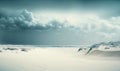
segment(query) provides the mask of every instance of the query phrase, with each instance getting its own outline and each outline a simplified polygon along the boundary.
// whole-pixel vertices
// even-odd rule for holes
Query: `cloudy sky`
[[[0,0],[0,43],[3,44],[30,44],[49,45],[86,45],[93,44],[98,42],[115,41],[119,41],[120,39],[119,35],[120,35],[120,9],[120,1],[118,0],[70,0]]]

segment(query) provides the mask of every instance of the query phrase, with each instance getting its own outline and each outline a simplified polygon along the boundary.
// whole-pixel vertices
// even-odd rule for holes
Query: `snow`
[[[0,50],[3,52],[0,52],[0,71],[118,71],[120,70],[119,65],[120,67],[120,63],[119,59],[99,58],[101,57],[94,58],[92,57],[82,56],[80,54],[80,52],[76,51],[80,48],[70,47],[71,48],[61,47],[40,47],[28,46],[24,46],[6,45],[0,45]],[[84,52],[85,51],[89,50],[89,48],[84,48]],[[27,50],[28,51],[21,51],[23,48]],[[10,48],[11,48],[16,48],[11,50]],[[9,48],[9,49],[6,50],[5,48]]]
[[[114,48],[110,46],[106,46],[100,45],[102,46],[99,46],[98,50],[105,51],[120,51],[120,47],[118,47]]]
[[[111,57],[119,57],[120,59],[120,42],[119,41],[117,42],[108,42],[106,43],[104,42],[92,45],[92,46],[85,48],[79,48],[78,50],[81,55],[89,55],[98,56]]]

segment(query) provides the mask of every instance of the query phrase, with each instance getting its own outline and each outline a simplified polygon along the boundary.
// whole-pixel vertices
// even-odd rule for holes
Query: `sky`
[[[119,34],[120,36],[120,12],[120,1],[118,0],[70,0],[0,0],[0,44],[16,44],[39,45],[88,45],[100,42],[116,41],[120,40]]]

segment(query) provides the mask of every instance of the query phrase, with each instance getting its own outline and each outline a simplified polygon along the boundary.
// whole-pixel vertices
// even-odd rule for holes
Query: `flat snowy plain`
[[[92,57],[82,56],[76,51],[80,48],[74,47],[43,47],[25,46],[19,46],[9,45],[11,46],[5,45],[0,45],[0,71],[120,71],[120,60],[118,59],[111,58],[105,57],[107,58],[97,57]],[[11,49],[12,48],[14,49]]]

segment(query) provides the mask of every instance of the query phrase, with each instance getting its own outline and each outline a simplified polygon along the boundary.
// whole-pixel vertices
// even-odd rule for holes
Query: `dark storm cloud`
[[[32,19],[31,14],[26,11],[23,12],[19,15],[18,16],[14,16],[8,15],[1,13],[0,18],[0,28],[3,29],[8,29],[21,28],[19,29],[23,28],[21,29],[29,28],[27,25],[27,24],[30,25],[27,23],[31,22]]]
[[[61,18],[57,17],[61,15],[53,16],[47,15],[47,17],[41,16],[37,16],[36,18],[33,13],[28,11],[29,10],[24,10],[15,15],[8,14],[5,12],[1,12],[0,15],[0,29],[3,30],[20,30],[18,29],[23,30],[45,30],[54,29],[73,28],[77,28],[82,31],[85,32],[95,31],[100,32],[106,32],[108,33],[113,31],[111,30],[116,30],[118,31],[120,26],[119,21],[120,21],[120,17],[119,16],[115,17],[111,17],[108,19],[103,19],[96,15],[94,16],[89,16],[89,15],[85,17],[84,17],[85,15],[82,17],[78,15],[73,17],[72,16],[74,15],[65,16],[63,20],[63,17],[59,17]],[[72,17],[69,17],[70,16]],[[114,25],[115,24],[117,25]]]
[[[43,32],[44,32],[48,31],[47,33],[49,34],[46,35],[49,35],[53,33],[51,33],[53,31],[54,37],[57,33],[63,32],[60,34],[64,34],[64,35],[61,36],[67,35],[65,36],[67,37],[71,36],[72,38],[69,39],[72,39],[73,38],[72,35],[73,31],[79,33],[78,35],[84,34],[82,33],[86,33],[89,35],[86,37],[93,35],[97,37],[98,36],[103,37],[109,39],[119,39],[120,23],[119,25],[120,20],[120,17],[119,16],[115,17],[110,17],[109,19],[105,19],[101,18],[100,17],[96,15],[97,16],[89,16],[89,15],[85,17],[85,15],[82,17],[78,15],[73,17],[69,17],[69,16],[64,17],[64,20],[63,17],[59,17],[61,18],[57,17],[61,15],[54,16],[46,15],[48,16],[43,19],[41,18],[44,16],[39,16],[35,17],[33,13],[28,11],[29,10],[25,10],[21,11],[19,14],[13,15],[4,13],[4,12],[0,14],[0,30],[14,30],[18,31],[22,30],[23,31],[30,30],[34,31],[39,30]],[[66,34],[65,33],[69,31],[63,31],[66,30],[66,29],[70,31],[71,30],[72,30],[71,35],[69,32],[69,35]],[[4,34],[3,36],[6,38]],[[53,39],[53,35],[51,36]],[[7,41],[11,41],[9,40],[7,39]],[[12,41],[10,42],[14,42],[16,41]],[[45,37],[47,38],[49,36]],[[8,33],[7,36],[9,35]],[[72,16],[71,14],[70,16]],[[48,33],[48,32],[50,32],[50,33]],[[40,33],[39,35],[41,35]],[[84,36],[86,36],[85,34]],[[2,36],[1,38],[3,38]],[[54,18],[55,17],[57,18]],[[52,20],[49,20],[50,19]]]
[[[38,30],[36,29],[41,30],[45,29],[46,31],[46,29],[55,28],[62,26],[63,25],[59,25],[61,24],[57,21],[55,20],[49,21],[47,24],[43,25],[45,24],[34,20],[34,16],[33,16],[32,12],[26,11],[28,10],[24,10],[19,14],[14,16],[10,15],[8,15],[5,13],[1,12],[0,15],[0,29],[3,30],[13,30],[17,29],[26,30],[24,29],[29,30]]]

